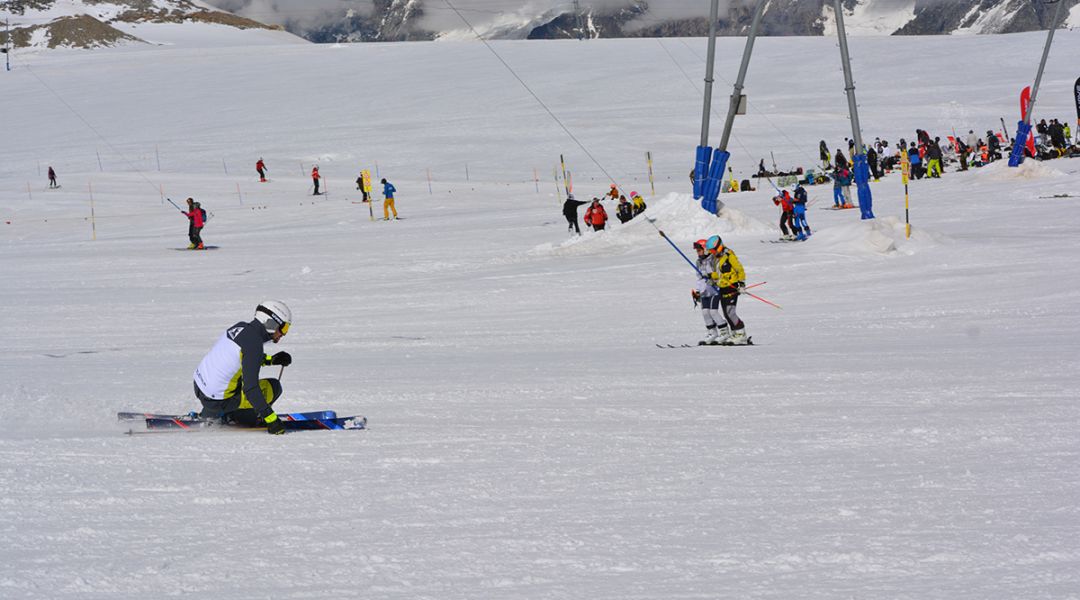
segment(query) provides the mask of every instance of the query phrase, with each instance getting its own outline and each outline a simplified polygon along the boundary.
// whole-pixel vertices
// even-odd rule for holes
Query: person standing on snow
[[[586,211],[584,218],[587,226],[592,228],[595,232],[604,230],[606,222],[608,218],[607,214],[599,199],[594,199],[589,207]]]
[[[57,176],[55,170],[49,165],[48,170],[49,188],[52,189],[60,187],[57,181]]]
[[[581,234],[577,216],[578,207],[588,203],[587,201],[577,201],[571,192],[564,202],[562,212],[568,223],[568,230],[572,233]]]
[[[844,185],[843,180],[846,169],[841,169],[837,168],[832,175],[833,179],[834,203],[834,208],[838,209],[843,207],[846,203],[843,190]]]
[[[621,195],[618,189],[616,184],[611,184],[609,191],[605,194],[604,199],[618,200],[620,195]]]
[[[790,241],[795,239],[795,228],[793,220],[793,205],[790,197],[781,193],[773,198],[774,205],[780,206],[782,211],[779,224],[782,232],[782,240]]]
[[[314,165],[312,170],[311,175],[313,181],[314,191],[313,195],[320,195],[320,181],[321,177],[318,166]]]
[[[633,216],[635,217],[642,213],[646,210],[647,206],[642,197],[636,191],[632,191],[630,196],[633,207]]]
[[[200,417],[252,427],[265,425],[269,434],[283,434],[286,428],[271,406],[283,394],[280,381],[274,378],[260,379],[260,370],[262,365],[276,365],[287,366],[291,364],[291,355],[286,351],[267,356],[262,349],[268,340],[276,344],[288,333],[291,323],[291,311],[282,301],[270,300],[257,305],[253,321],[237,323],[227,329],[201,361],[194,373],[194,393],[203,406]]]
[[[694,242],[694,248],[697,254],[696,268],[698,272],[698,276],[695,287],[692,291],[692,297],[696,303],[700,303],[703,318],[707,332],[705,337],[700,341],[698,345],[713,345],[718,343],[721,332],[727,330],[727,324],[720,311],[720,295],[709,274],[715,270],[715,257],[707,252],[705,248],[707,239],[701,239]]]
[[[260,157],[256,164],[256,169],[258,173],[261,182],[266,182],[267,180],[265,174],[266,171],[268,171],[262,158]]]
[[[831,157],[829,152],[828,147],[825,141],[821,139],[819,146],[819,152],[820,158],[822,162],[822,168],[826,170],[831,168]]]
[[[383,177],[380,182],[383,184],[384,206],[383,204],[384,215],[384,220],[389,220],[389,215],[392,210],[394,217],[396,221],[398,218],[398,214],[395,205],[394,193],[396,192],[396,188]]]
[[[735,253],[723,245],[721,237],[713,235],[706,242],[705,249],[714,259],[713,270],[708,274],[719,293],[722,312],[726,326],[719,330],[719,335],[716,341],[723,345],[747,345],[749,341],[745,329],[745,325],[736,313],[737,298],[745,288],[745,272]]]
[[[634,206],[629,202],[625,196],[620,196],[620,200],[617,209],[617,217],[621,223],[625,224],[634,217]]]
[[[205,223],[205,211],[201,208],[200,204],[194,201],[192,197],[186,200],[188,207],[188,211],[181,213],[189,219],[189,239],[190,243],[187,249],[205,249],[201,237],[201,231]]]
[[[793,226],[797,234],[796,238],[801,241],[805,240],[811,235],[811,231],[806,219],[806,208],[808,197],[805,189],[800,183],[795,190],[794,197],[792,201],[793,213]],[[786,189],[783,194],[787,195]]]

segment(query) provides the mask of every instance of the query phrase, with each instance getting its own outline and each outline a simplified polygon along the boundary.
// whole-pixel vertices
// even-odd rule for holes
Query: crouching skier
[[[694,242],[694,248],[697,254],[696,266],[699,274],[695,289],[691,292],[695,302],[700,302],[703,318],[707,332],[705,337],[700,341],[698,345],[712,345],[717,344],[721,331],[726,331],[727,325],[720,312],[720,295],[709,274],[714,271],[715,257],[707,252],[705,247],[708,240],[702,239]]]
[[[205,419],[220,419],[224,422],[254,427],[264,423],[269,434],[284,434],[285,427],[272,408],[272,404],[281,396],[282,388],[279,380],[274,378],[259,379],[261,365],[291,365],[291,356],[286,352],[279,352],[273,355],[265,355],[262,348],[267,341],[278,343],[288,332],[291,322],[291,311],[284,303],[271,299],[257,306],[254,321],[237,323],[226,330],[198,366],[194,374],[194,393],[203,406],[200,416]]]
[[[713,270],[708,274],[718,288],[722,313],[727,325],[719,328],[720,336],[717,342],[723,345],[747,345],[749,341],[745,331],[745,326],[736,313],[736,307],[738,296],[745,287],[745,272],[736,255],[728,248],[724,246],[720,237],[713,235],[706,242],[705,249],[714,259]]]

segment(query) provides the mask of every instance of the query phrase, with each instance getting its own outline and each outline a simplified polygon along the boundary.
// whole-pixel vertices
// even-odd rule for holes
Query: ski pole
[[[184,211],[178,206],[169,198],[165,199],[171,204],[179,211],[183,213]]]
[[[672,247],[698,274],[701,278],[709,279],[698,269],[697,265],[688,258],[666,235],[662,230],[657,229],[659,233]],[[649,223],[653,223],[650,219]]]
[[[753,298],[763,302],[778,309],[783,309],[779,305],[760,297],[752,293],[748,292],[744,290],[739,293],[742,294],[747,295]]]

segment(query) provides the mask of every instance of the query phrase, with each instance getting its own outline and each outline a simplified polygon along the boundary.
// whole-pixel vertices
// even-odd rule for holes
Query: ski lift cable
[[[150,180],[141,169],[140,169],[122,152],[115,146],[96,128],[73,107],[56,91],[43,80],[34,70],[29,64],[23,67],[32,74],[35,79],[80,121],[91,131],[110,149],[118,156],[149,185],[153,188],[156,193],[160,191],[159,186]]]
[[[815,164],[816,161],[811,154],[806,152],[805,148],[795,142],[780,128],[771,121],[764,112],[755,111],[753,114],[761,117],[789,143],[791,147],[795,148],[803,157],[809,161],[809,164]],[[693,54],[699,59],[704,60],[694,49],[687,44],[685,40],[680,39],[680,42]],[[718,78],[725,83],[731,85],[722,76]],[[676,59],[672,58],[673,62]]]
[[[589,150],[570,130],[503,58],[476,30],[473,26],[449,0],[442,0],[446,5],[451,8],[483,45],[489,50],[520,84],[574,142],[611,182],[618,186],[618,182]]]
[[[704,93],[697,84],[674,57],[666,47],[661,39],[657,38],[658,43],[686,79],[699,94]],[[737,136],[732,135],[732,137],[746,155],[748,159],[752,161],[753,155]],[[717,117],[722,116],[710,105],[710,112]]]

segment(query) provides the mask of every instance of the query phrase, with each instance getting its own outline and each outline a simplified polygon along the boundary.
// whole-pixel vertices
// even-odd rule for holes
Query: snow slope
[[[721,219],[703,214],[688,196],[686,175],[697,139],[704,41],[617,40],[597,42],[502,42],[493,46],[600,164],[590,159],[481,44],[455,43],[182,48],[21,55],[4,80],[4,144],[0,144],[0,407],[0,597],[9,598],[634,598],[1075,598],[1080,585],[1077,332],[1080,327],[1078,160],[1064,159],[1011,170],[1000,165],[910,185],[911,239],[903,237],[904,192],[896,176],[874,184],[876,221],[824,209],[832,190],[811,187],[813,239],[800,245],[760,243],[777,235],[769,190],[727,195]],[[1016,119],[1016,91],[1031,80],[1044,37],[1024,35],[919,39],[937,69],[900,68],[909,39],[852,39],[862,121],[868,138],[987,129]],[[369,431],[271,436],[237,432],[127,436],[111,417],[123,409],[190,410],[192,369],[219,334],[269,296],[289,302],[296,322],[281,346],[295,357],[283,377],[282,410],[326,408],[370,418]],[[760,39],[747,83],[751,114],[737,119],[732,163],[743,177],[773,150],[780,166],[814,163],[819,138],[836,147],[850,133],[833,39]],[[660,349],[655,344],[693,342],[705,331],[689,300],[690,268],[644,219],[568,240],[551,171],[564,154],[580,198],[606,191],[605,170],[624,188],[648,195],[649,215],[685,252],[693,239],[717,232],[738,253],[758,291],[782,311],[744,297],[738,307],[756,347]],[[1068,117],[1080,34],[1061,31],[1047,67],[1036,115]],[[362,166],[396,183],[402,221],[371,222],[351,183]],[[203,237],[218,250],[184,253],[186,223],[161,197],[199,199],[212,214]],[[742,41],[720,40],[716,108],[722,112]],[[306,174],[318,161],[331,194],[313,199]],[[265,157],[273,181],[257,184],[253,165]],[[656,195],[646,182],[645,150],[654,156]],[[45,190],[46,166],[57,168],[62,189]]]

